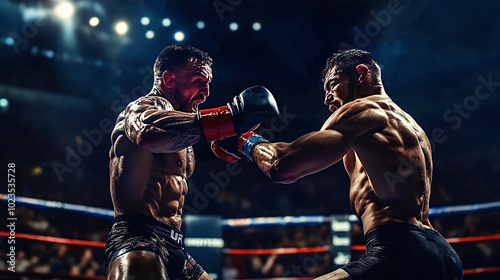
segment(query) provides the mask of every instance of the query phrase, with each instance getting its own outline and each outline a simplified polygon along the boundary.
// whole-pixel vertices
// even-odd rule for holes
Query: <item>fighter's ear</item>
[[[360,65],[356,66],[356,70],[358,74],[357,85],[359,85],[365,81],[367,79],[368,75],[369,69],[366,65],[362,64],[358,64]]]
[[[175,77],[172,71],[168,70],[165,70],[162,74],[162,83],[165,87],[170,88],[174,87],[174,77]]]

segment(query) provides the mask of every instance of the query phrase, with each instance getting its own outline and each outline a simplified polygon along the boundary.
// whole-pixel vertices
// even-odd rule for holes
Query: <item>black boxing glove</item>
[[[197,117],[201,120],[203,131],[208,142],[239,134],[241,134],[256,128],[259,124],[269,128],[271,120],[280,114],[274,97],[269,90],[261,86],[252,86],[234,97],[232,101],[223,106],[215,108],[200,110]]]

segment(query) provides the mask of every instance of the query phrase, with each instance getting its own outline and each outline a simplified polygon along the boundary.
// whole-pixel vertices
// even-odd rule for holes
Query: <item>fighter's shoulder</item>
[[[137,99],[136,100],[131,102],[127,107],[126,111],[144,111],[149,109],[168,110],[173,110],[173,107],[171,103],[165,98],[161,96],[155,95],[145,95],[147,96],[142,96]]]
[[[349,131],[355,134],[365,133],[364,132],[385,127],[388,123],[388,117],[387,110],[390,110],[390,104],[392,101],[388,98],[376,98],[368,97],[366,98],[357,99],[344,105],[335,112],[325,124],[324,128],[327,129],[329,128],[349,132]]]

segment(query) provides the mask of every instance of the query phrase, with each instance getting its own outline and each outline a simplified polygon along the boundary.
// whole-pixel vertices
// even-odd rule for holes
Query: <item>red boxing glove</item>
[[[279,115],[279,111],[273,95],[265,87],[259,86],[253,86],[245,90],[233,98],[233,100],[225,105],[217,108],[200,110],[198,115],[206,138],[208,142],[243,133],[254,129],[260,125],[269,126],[272,119]]]
[[[234,162],[240,159],[245,156],[249,158],[253,161],[252,151],[255,145],[261,143],[265,143],[270,142],[254,132],[248,132],[239,136],[234,136],[211,142],[211,148],[214,154],[218,157],[222,159],[230,162]]]
[[[220,140],[216,141],[212,141],[211,144],[211,148],[214,154],[221,159],[231,162],[235,162],[241,159],[242,158],[238,155],[228,150],[224,147],[220,147],[218,143]]]
[[[231,115],[230,108],[226,105],[227,106],[216,107],[218,108],[199,110],[199,118],[201,121],[202,127],[207,141],[211,141],[216,140],[235,135],[236,134],[233,125]]]

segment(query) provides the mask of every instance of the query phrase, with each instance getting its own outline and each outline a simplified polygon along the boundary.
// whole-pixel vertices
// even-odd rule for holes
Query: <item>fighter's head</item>
[[[185,45],[174,44],[166,47],[160,53],[157,58],[153,69],[155,76],[155,86],[159,87],[164,95],[169,99],[175,109],[191,112],[197,110],[197,105],[205,101],[205,99],[209,94],[209,84],[212,78],[212,58],[206,53],[194,47]]]
[[[325,104],[329,106],[332,112],[348,102],[352,101],[360,96],[360,85],[369,83],[381,84],[381,73],[378,64],[369,52],[357,49],[350,49],[333,54],[326,62],[322,75],[325,92]]]

